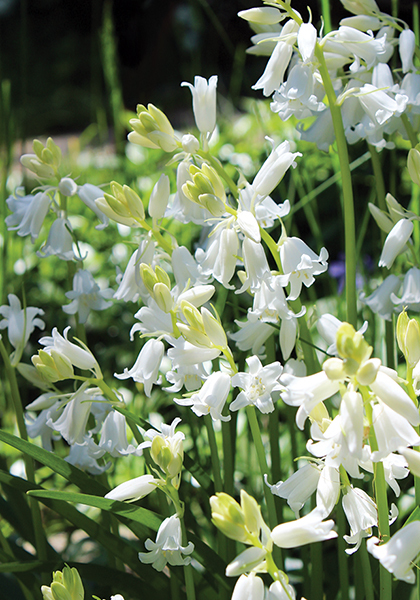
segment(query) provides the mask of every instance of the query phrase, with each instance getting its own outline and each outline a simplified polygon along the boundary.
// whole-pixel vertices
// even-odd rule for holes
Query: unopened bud
[[[410,176],[412,180],[415,184],[420,185],[420,151],[416,148],[411,148],[408,154],[407,165]]]

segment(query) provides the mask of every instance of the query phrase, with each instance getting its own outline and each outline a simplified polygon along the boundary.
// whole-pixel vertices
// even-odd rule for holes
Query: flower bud
[[[158,181],[155,185],[152,191],[149,201],[148,209],[149,215],[153,218],[159,219],[163,217],[165,213],[169,198],[170,192],[170,186],[169,177],[162,173]]]
[[[402,311],[398,318],[396,332],[398,345],[404,356],[410,368],[412,368],[420,361],[420,325],[416,319],[409,319],[406,312]]]
[[[241,490],[241,505],[245,520],[245,525],[252,535],[259,536],[262,520],[261,509],[257,502],[253,497],[248,494],[243,490]]]
[[[182,190],[186,197],[193,202],[207,209],[213,216],[220,217],[226,212],[226,196],[224,186],[220,178],[215,169],[206,163],[203,163],[201,169],[195,165],[191,165],[189,172],[192,180],[188,181],[182,186]]]
[[[337,351],[339,356],[344,359],[345,365],[345,372],[349,375],[355,375],[361,363],[368,360],[373,350],[364,339],[362,334],[360,332],[356,332],[352,325],[348,323],[344,323],[337,329],[336,339]]]
[[[153,293],[152,295],[161,310],[166,313],[170,313],[173,308],[173,299],[171,295],[170,290],[164,283],[159,282],[154,285],[153,289]]]
[[[177,476],[181,472],[183,461],[183,449],[182,440],[178,440],[175,444],[171,439],[157,435],[153,438],[150,451],[150,454],[153,460],[161,469],[166,475],[172,478]]]
[[[218,493],[210,498],[210,502],[212,513],[212,520],[215,526],[225,535],[231,539],[245,543],[249,542],[249,534],[245,526],[245,515],[239,503],[226,493]]]
[[[216,347],[223,348],[227,348],[227,338],[224,329],[219,320],[214,317],[207,309],[203,307],[201,311],[202,320],[205,331],[207,335],[211,341]]]
[[[60,571],[53,572],[53,581],[50,587],[45,585],[40,588],[43,595],[44,600],[83,600],[84,596],[84,590],[82,581],[76,568],[72,568],[65,566],[62,572]]]
[[[111,193],[105,193],[103,197],[95,200],[95,204],[110,218],[118,223],[132,227],[138,227],[144,219],[145,215],[142,202],[138,195],[127,185],[122,186],[115,181],[111,183]]]
[[[128,134],[128,138],[130,142],[144,147],[164,150],[166,152],[172,152],[179,146],[179,142],[176,138],[171,124],[165,114],[152,104],[148,104],[147,110],[143,105],[137,105],[137,118],[129,120],[129,122],[134,131]]]
[[[415,184],[420,185],[420,151],[416,148],[411,148],[408,154],[407,165],[410,176],[412,180]]]
[[[74,180],[69,177],[65,177],[61,179],[59,183],[58,188],[60,192],[63,196],[70,197],[76,194],[78,190],[78,187]]]
[[[364,362],[358,370],[356,375],[358,383],[361,385],[368,385],[372,384],[375,380],[379,369],[381,365],[381,360],[377,358],[373,358]]]
[[[329,379],[333,381],[336,380],[343,380],[346,376],[346,372],[345,372],[343,360],[339,358],[333,357],[328,359],[323,363],[322,368],[325,373]]]
[[[43,378],[51,383],[73,377],[74,373],[71,361],[65,356],[55,350],[53,350],[49,353],[44,350],[39,350],[38,355],[33,356],[31,360],[38,372]]]
[[[199,142],[195,136],[191,134],[185,134],[182,138],[181,143],[182,141],[182,147],[183,151],[189,154],[194,154],[199,151],[199,146],[200,148]]]

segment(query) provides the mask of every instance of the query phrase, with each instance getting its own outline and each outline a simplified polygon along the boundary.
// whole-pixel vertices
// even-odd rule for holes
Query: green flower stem
[[[223,492],[223,487],[220,463],[218,451],[217,443],[213,426],[213,421],[210,415],[204,415],[204,422],[206,427],[208,440],[210,451],[212,467],[215,490],[215,492]]]
[[[346,533],[346,521],[341,502],[337,504],[337,510],[338,544],[338,556],[339,578],[341,594],[341,600],[349,600],[349,579],[348,558],[345,552],[346,547],[346,543],[343,537]]]
[[[378,513],[378,528],[380,537],[383,542],[387,542],[390,537],[387,491],[383,462],[373,462],[374,476],[374,482],[375,496]],[[391,574],[381,564],[380,569],[380,600],[392,600],[392,578]],[[372,409],[369,400],[365,403],[366,413],[370,426],[369,438],[372,452],[378,451],[378,446],[372,422]],[[366,393],[362,394],[365,398]]]
[[[401,116],[401,120],[403,124],[410,141],[411,144],[413,148],[418,144],[418,139],[417,135],[412,126],[406,114],[404,112]]]
[[[281,471],[280,436],[279,435],[279,410],[276,404],[274,411],[269,415],[268,428],[270,444],[271,462],[271,475],[273,484],[281,480],[282,476]],[[270,364],[276,360],[276,354],[274,341],[274,337],[270,336],[266,342],[266,364]],[[283,504],[281,500],[278,496],[274,496],[278,523],[283,521],[282,513]]]
[[[266,456],[255,408],[253,405],[248,405],[246,408],[247,417],[255,447],[259,466],[262,478],[264,479],[264,474],[270,476],[270,471],[267,464]],[[269,487],[268,487],[263,480],[263,487],[268,513],[268,521],[270,529],[272,529],[278,524],[275,504],[273,495]],[[274,551],[277,564],[282,565],[283,563],[280,548],[275,547]]]
[[[357,553],[358,557],[360,558],[362,570],[362,577],[366,600],[374,600],[374,589],[369,555],[367,551],[366,545],[366,541],[363,539],[360,547]]]
[[[345,254],[346,268],[346,290],[347,312],[347,321],[356,328],[357,326],[357,305],[356,282],[356,241],[355,226],[354,205],[351,173],[347,145],[342,118],[341,110],[336,101],[336,95],[330,77],[323,52],[321,47],[317,42],[315,50],[316,57],[319,62],[319,70],[327,97],[331,114],[335,135],[340,165],[344,211]]]
[[[1,338],[0,339],[0,353],[2,357],[7,378],[9,382],[11,396],[16,418],[19,435],[23,440],[28,441],[28,437],[25,423],[22,403],[17,382],[15,370],[12,366],[8,354]],[[29,504],[32,516],[36,548],[39,559],[43,561],[47,560],[47,548],[39,503],[35,498],[29,497]],[[29,482],[35,483],[35,471],[33,459],[25,453],[24,458],[26,474]]]
[[[323,31],[325,35],[326,34],[329,33],[332,29],[331,17],[330,4],[330,0],[321,0],[321,12],[323,19],[324,27]],[[342,595],[342,598],[346,597]]]

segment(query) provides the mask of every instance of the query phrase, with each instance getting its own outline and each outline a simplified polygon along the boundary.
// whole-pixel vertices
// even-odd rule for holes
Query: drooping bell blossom
[[[99,443],[98,445],[100,449],[114,457],[133,453],[137,450],[132,444],[128,444],[126,429],[126,420],[124,416],[116,410],[112,410],[105,419],[103,424]]]
[[[230,228],[224,228],[214,234],[209,240],[206,251],[199,248],[196,252],[195,257],[204,275],[210,274],[227,289],[233,289],[233,286],[229,283],[235,272],[239,247],[239,242],[237,232]]]
[[[96,445],[91,437],[86,437],[82,443],[75,443],[70,446],[70,450],[68,456],[64,458],[65,461],[82,470],[92,475],[100,475],[110,468],[111,464],[111,461],[101,464],[99,464],[97,459],[101,457],[103,453],[98,454]]]
[[[229,334],[230,339],[234,340],[239,350],[245,351],[247,350],[251,350],[253,354],[259,354],[266,340],[274,333],[272,326],[257,319],[254,319],[243,322],[236,320],[235,323],[239,328],[237,332]]]
[[[0,314],[3,318],[0,322],[0,329],[7,329],[9,341],[16,351],[14,355],[18,363],[31,334],[36,327],[43,330],[45,326],[44,321],[37,316],[45,314],[43,310],[35,307],[27,307],[22,310],[19,298],[13,294],[8,295],[9,306],[5,305],[0,306]],[[14,362],[12,357],[12,363]]]
[[[381,366],[378,371],[374,382],[369,384],[370,388],[378,398],[390,408],[406,419],[414,427],[420,424],[420,418],[418,409],[408,395],[393,377],[397,376],[396,372]]]
[[[106,300],[112,297],[114,293],[110,287],[102,291],[99,286],[95,281],[91,273],[87,270],[79,269],[75,274],[73,280],[73,290],[65,293],[66,297],[71,300],[70,304],[63,306],[63,311],[68,314],[74,314],[78,313],[80,323],[85,323],[91,310],[104,310],[112,305],[112,302]]]
[[[346,549],[346,554],[351,554],[357,551],[363,538],[368,537],[372,534],[371,528],[378,525],[378,516],[377,507],[374,501],[361,489],[347,486],[344,491],[342,502],[343,509],[350,527],[350,536],[346,535],[344,537],[345,541],[350,544],[355,544],[355,548]]]
[[[341,483],[339,470],[337,468],[326,465],[322,469],[318,484],[316,496],[316,506],[321,512],[325,518],[331,514],[337,503],[339,498]]]
[[[226,568],[225,574],[229,577],[240,576],[240,575],[254,571],[260,572],[265,570],[265,563],[264,563],[267,553],[266,548],[253,546],[255,547],[248,548],[235,557],[235,558]]]
[[[383,319],[390,321],[395,311],[395,303],[393,299],[398,292],[401,286],[401,280],[395,275],[391,274],[378,286],[374,292],[367,297],[363,292],[359,295],[359,299],[362,303],[367,305],[374,313],[379,315]]]
[[[119,485],[106,494],[105,497],[112,500],[133,502],[142,498],[154,491],[159,483],[159,481],[149,474],[147,474],[127,481]]]
[[[325,272],[328,268],[328,251],[323,247],[318,257],[301,239],[294,237],[287,237],[279,243],[279,250],[283,273],[279,276],[281,283],[284,287],[290,284],[290,292],[287,300],[295,300],[299,295],[303,284],[308,288],[315,280],[314,276]]]
[[[396,296],[397,291],[391,294],[390,299],[398,308],[404,308],[418,312],[420,311],[420,270],[416,267],[411,267],[404,276],[401,299]]]
[[[196,391],[202,387],[202,385],[208,376],[208,373],[201,363],[196,365],[178,367],[166,372],[165,375],[166,380],[173,385],[166,387],[162,387],[163,390],[173,393],[178,393],[184,386],[187,392]]]
[[[386,543],[379,545],[379,541],[377,537],[370,538],[367,542],[367,549],[373,556],[379,560],[383,567],[393,574],[395,578],[414,584],[416,577],[412,567],[420,551],[420,521],[416,520],[404,526],[393,535]]]
[[[273,485],[266,483],[270,488],[273,494],[285,499],[297,518],[299,517],[299,512],[306,502],[317,489],[322,469],[312,462],[307,462],[304,466],[300,468],[285,481],[280,481]]]
[[[41,442],[42,446],[45,450],[52,451],[53,447],[52,441],[54,438],[54,431],[46,424],[50,419],[54,421],[59,418],[62,412],[63,401],[56,393],[46,392],[40,396],[33,402],[26,406],[25,413],[25,422],[29,438],[41,437]],[[40,413],[35,418],[32,411],[36,411],[40,409]]]
[[[308,544],[332,539],[337,537],[337,533],[333,530],[334,524],[334,520],[323,521],[323,515],[319,509],[315,509],[303,517],[294,521],[283,523],[275,527],[271,533],[271,537],[274,543],[281,548],[293,548]]]
[[[100,230],[104,229],[109,224],[109,219],[98,207],[95,202],[96,199],[102,198],[104,193],[102,189],[92,184],[87,183],[83,185],[78,187],[77,193],[82,202],[96,214],[99,219],[101,223],[95,226],[95,229]]]
[[[357,30],[351,27],[344,26],[340,26],[337,32],[334,33],[333,40],[338,47],[341,43],[343,53],[353,55],[355,60],[350,66],[350,71],[355,74],[360,68],[361,62],[368,70],[380,62],[387,62],[387,57],[390,57],[389,53],[393,51],[392,46],[385,35],[375,38],[372,33],[365,33]]]
[[[190,556],[194,549],[194,544],[190,541],[186,547],[182,546],[182,539],[181,524],[178,515],[173,515],[163,521],[158,530],[155,543],[150,538],[146,540],[145,547],[148,552],[138,552],[139,561],[146,564],[150,564],[158,571],[162,571],[166,565],[176,566],[187,565],[191,563],[192,558]]]
[[[339,381],[329,379],[325,372],[322,371],[318,373],[304,377],[297,377],[288,373],[283,373],[279,381],[285,388],[281,395],[282,400],[287,404],[299,407],[296,416],[296,422],[299,428],[303,429],[304,423],[311,412],[319,403],[335,394],[339,390],[340,386]]]
[[[237,581],[234,588],[231,600],[264,600],[265,594],[264,582],[261,578],[253,573],[248,574],[242,574]]]
[[[40,344],[44,346],[44,351],[49,353],[53,350],[60,354],[64,355],[71,363],[74,366],[83,370],[92,370],[97,378],[102,378],[100,367],[90,350],[84,345],[82,347],[70,342],[67,338],[70,326],[64,329],[63,336],[58,332],[57,328],[53,328],[51,336],[42,337],[39,341]]]
[[[372,453],[372,461],[378,461],[383,459],[393,452],[402,447],[407,446],[415,446],[420,445],[420,438],[415,430],[406,419],[381,402],[372,407],[372,421],[378,445],[378,450]]]
[[[47,240],[45,243],[37,253],[37,255],[43,258],[54,255],[60,258],[60,259],[68,261],[77,258],[73,250],[73,240],[69,230],[71,227],[70,223],[67,219],[59,217],[52,223]]]
[[[149,339],[142,348],[135,363],[131,369],[125,368],[123,374],[113,374],[119,379],[125,379],[132,378],[135,382],[143,383],[145,396],[150,397],[153,384],[162,382],[159,374],[159,370],[163,357],[165,348],[162,341],[154,339]]]
[[[31,241],[34,242],[38,237],[45,218],[49,210],[51,202],[50,196],[44,192],[39,192],[34,195],[28,195],[24,196],[20,195],[20,189],[18,189],[15,196],[11,196],[6,200],[9,210],[13,213],[5,218],[5,222],[9,230],[16,230],[18,235],[22,237],[29,235],[31,236]]]
[[[232,378],[231,382],[233,387],[240,387],[242,390],[230,405],[230,410],[235,411],[249,405],[254,405],[263,413],[268,413],[274,411],[274,405],[272,396],[273,392],[277,392],[283,389],[282,385],[279,382],[279,378],[282,373],[283,369],[282,365],[277,361],[263,367],[257,356],[251,356],[246,359],[248,367],[248,372],[236,373]]]
[[[286,22],[281,31],[280,35],[274,37],[279,39],[273,51],[262,75],[252,88],[256,90],[262,89],[264,95],[269,96],[277,89],[278,89],[283,81],[284,75],[292,57],[294,43],[296,43],[299,26],[293,19]]]
[[[252,187],[256,193],[264,197],[269,195],[275,189],[282,179],[288,169],[292,166],[296,167],[295,158],[302,155],[298,152],[294,153],[290,152],[290,145],[289,141],[284,141],[275,147],[274,141],[267,137],[266,138],[272,145],[272,151],[256,175],[252,183]]]
[[[260,287],[264,280],[269,287],[270,285],[271,273],[269,267],[265,251],[261,243],[256,243],[249,238],[245,238],[242,243],[242,248],[246,277],[243,279],[241,288],[235,292],[239,294],[249,289],[254,294]]]
[[[399,51],[402,64],[402,69],[403,73],[407,73],[409,71],[414,71],[413,59],[416,43],[415,39],[415,35],[413,31],[409,29],[405,29],[400,33],[399,40]]]
[[[291,586],[287,577],[284,573],[280,572],[280,580],[275,581],[271,584],[266,596],[264,600],[296,600],[296,594],[294,588]]]
[[[386,267],[390,269],[398,255],[403,252],[410,237],[413,231],[413,223],[411,220],[402,218],[396,223],[386,238],[378,265],[381,267]]]
[[[181,337],[179,338],[174,338],[168,337],[167,340],[173,347],[166,352],[172,363],[174,368],[196,365],[217,358],[221,353],[220,349],[213,347],[200,347],[193,344]]]
[[[62,437],[66,440],[69,445],[76,443],[83,443],[86,427],[90,413],[92,401],[98,397],[93,390],[88,388],[90,382],[85,382],[70,398],[60,416],[57,420],[53,421],[51,417],[46,424],[55,431],[59,432]]]
[[[230,377],[227,373],[218,371],[213,373],[208,377],[200,390],[196,393],[187,398],[175,399],[176,403],[183,406],[190,406],[192,411],[198,416],[210,414],[213,421],[229,421],[231,417],[222,415],[222,411],[224,407],[230,391],[231,385],[231,381]]]
[[[404,458],[407,462],[410,472],[415,476],[420,478],[420,452],[416,450],[404,446],[398,449],[398,451]]]
[[[214,75],[208,81],[204,78],[200,76],[195,76],[193,85],[187,82],[182,82],[180,86],[188,86],[191,90],[193,102],[193,110],[197,128],[204,134],[210,134],[214,131],[216,124],[216,92],[218,77]]]

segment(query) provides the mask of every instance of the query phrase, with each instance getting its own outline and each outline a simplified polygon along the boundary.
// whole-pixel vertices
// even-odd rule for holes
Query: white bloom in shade
[[[149,339],[143,346],[133,367],[129,370],[125,368],[123,374],[113,374],[119,379],[127,379],[131,377],[134,381],[144,384],[144,391],[147,397],[150,397],[152,386],[157,383],[160,383],[159,371],[164,353],[164,345],[162,341],[153,339]]]
[[[139,561],[146,564],[152,564],[153,568],[158,571],[162,571],[166,565],[177,566],[187,565],[191,563],[191,558],[189,555],[194,551],[194,544],[190,541],[186,547],[182,546],[182,539],[181,524],[179,519],[175,514],[170,517],[165,519],[160,526],[157,535],[155,543],[150,538],[145,541],[145,548],[150,552],[138,552]]]
[[[112,595],[110,598],[110,600],[124,600],[124,597],[120,594],[115,594],[117,595]]]
[[[104,310],[112,305],[112,302],[105,300],[112,297],[114,292],[110,287],[101,291],[90,272],[80,268],[75,274],[73,280],[73,290],[66,293],[66,297],[72,300],[69,305],[63,306],[63,311],[69,314],[73,314],[78,313],[80,323],[85,323],[91,310]]]
[[[90,382],[85,382],[71,397],[69,401],[66,405],[60,417],[54,422],[51,417],[45,423],[55,431],[59,432],[69,445],[76,443],[83,443],[87,423],[90,413],[92,402],[94,398],[93,390],[87,389]]]
[[[370,388],[377,397],[390,408],[409,421],[414,427],[420,424],[420,420],[419,411],[409,396],[397,382],[391,377],[386,368],[380,367],[374,382],[369,385]],[[391,374],[396,373],[391,370]],[[413,378],[415,376],[413,369]]]
[[[44,321],[37,316],[45,314],[43,310],[35,307],[27,307],[22,310],[19,298],[13,294],[8,295],[9,306],[5,305],[0,306],[0,314],[3,318],[0,322],[0,329],[7,328],[9,341],[16,350],[16,357],[18,361],[28,340],[35,328],[44,329],[45,325]]]
[[[42,337],[39,341],[41,345],[45,346],[44,350],[49,353],[53,350],[60,354],[62,354],[76,367],[83,370],[92,370],[97,378],[102,378],[101,370],[94,356],[86,346],[81,347],[69,341],[67,338],[70,327],[64,328],[64,337],[58,332],[57,328],[53,328],[51,336]]]
[[[399,40],[399,50],[402,66],[403,73],[407,73],[409,71],[414,71],[413,58],[416,43],[415,40],[415,35],[413,31],[409,29],[405,29],[400,33]]]
[[[267,137],[268,141],[272,143],[272,151],[256,175],[253,181],[252,186],[256,193],[262,196],[267,196],[275,189],[282,179],[288,169],[292,166],[296,167],[295,158],[303,155],[298,152],[294,153],[290,152],[290,142],[284,141],[275,148],[274,141]]]
[[[372,294],[367,297],[364,293],[361,293],[359,297],[360,301],[370,307],[373,312],[386,320],[390,321],[395,310],[395,302],[393,299],[400,288],[401,282],[399,278],[395,275],[391,274],[380,284]]]
[[[272,397],[272,393],[283,389],[283,387],[279,382],[279,378],[282,373],[283,369],[282,365],[277,361],[263,367],[257,356],[251,356],[246,359],[248,367],[248,372],[236,373],[231,379],[232,386],[241,388],[242,390],[230,405],[230,410],[234,411],[249,405],[254,405],[263,413],[268,413],[274,411],[274,405]]]
[[[404,277],[401,299],[396,296],[396,292],[391,294],[391,299],[394,304],[400,307],[405,307],[406,309],[418,312],[420,311],[420,270],[415,267],[411,267]]]
[[[408,219],[400,219],[391,230],[386,239],[384,245],[378,265],[381,267],[386,267],[390,269],[395,259],[405,248],[406,244],[409,240],[413,230],[413,222]]]
[[[97,461],[97,452],[96,446],[92,439],[93,438],[86,438],[82,443],[75,443],[70,446],[69,455],[63,460],[92,475],[99,475],[105,472],[111,465],[110,461],[104,464],[100,465]]]
[[[32,195],[22,196],[18,194],[19,189],[16,196],[10,196],[6,201],[9,209],[13,214],[6,217],[5,221],[9,230],[17,230],[18,235],[24,237],[30,234],[32,242],[37,238],[45,218],[49,210],[51,199],[49,195],[43,192]]]
[[[142,498],[154,491],[159,483],[160,482],[151,475],[147,474],[127,481],[119,485],[104,496],[104,497],[112,500],[133,502]]]
[[[378,545],[379,541],[376,537],[372,538],[367,541],[367,549],[373,556],[379,560],[383,567],[393,574],[395,578],[414,584],[415,582],[415,574],[412,567],[415,560],[420,551],[420,521],[416,520],[404,526],[391,537],[389,541],[384,544]]]
[[[195,76],[193,85],[187,82],[182,82],[180,86],[188,86],[192,94],[194,115],[197,127],[203,134],[212,133],[216,125],[216,92],[218,77],[214,75],[208,81],[204,78],[200,76]]]
[[[248,575],[242,574],[237,581],[234,588],[231,600],[264,600],[265,596],[265,592],[263,580],[252,572]]]
[[[334,520],[322,521],[323,517],[322,513],[319,509],[315,509],[303,517],[294,521],[283,523],[275,527],[271,533],[271,537],[274,543],[281,548],[293,548],[308,544],[332,539],[337,537],[337,533],[333,530],[334,524]]]
[[[96,214],[99,219],[101,223],[95,226],[95,229],[100,230],[104,229],[109,224],[109,219],[100,209],[96,204],[95,201],[96,200],[103,197],[104,193],[102,189],[92,184],[86,183],[78,188],[77,193],[82,202]]]
[[[37,253],[37,255],[43,258],[53,255],[58,256],[60,259],[68,261],[76,258],[73,249],[73,240],[69,230],[71,227],[69,221],[64,218],[58,218],[52,223],[47,240],[45,243]]]
[[[378,517],[376,503],[360,488],[346,487],[343,495],[342,502],[343,509],[350,526],[351,536],[344,536],[345,541],[350,544],[355,544],[355,547],[346,550],[347,555],[355,552],[359,547],[363,538],[371,535],[371,528],[378,525]]]
[[[230,377],[227,373],[221,372],[214,372],[207,378],[200,391],[188,398],[180,399],[174,399],[177,404],[185,406],[191,406],[192,411],[198,416],[209,414],[214,421],[220,420],[225,421],[229,421],[231,417],[222,415],[222,411],[230,391],[231,383]]]
[[[312,251],[303,240],[295,237],[286,237],[279,247],[280,257],[283,270],[283,275],[279,276],[280,282],[284,287],[290,284],[290,293],[287,300],[295,300],[299,295],[303,284],[308,288],[315,280],[314,276],[322,273],[326,271],[328,267],[328,251],[324,248],[321,249],[319,256]]]
[[[316,464],[308,462],[294,473],[285,481],[280,481],[274,485],[269,485],[266,480],[266,484],[270,487],[272,493],[282,498],[286,499],[291,509],[295,512],[295,516],[298,518],[298,513],[306,502],[317,489],[321,473],[321,469]]]
[[[133,445],[128,444],[126,429],[126,419],[122,414],[115,410],[112,410],[107,416],[103,424],[99,445],[99,448],[107,452],[114,457],[134,453],[136,449]]]

